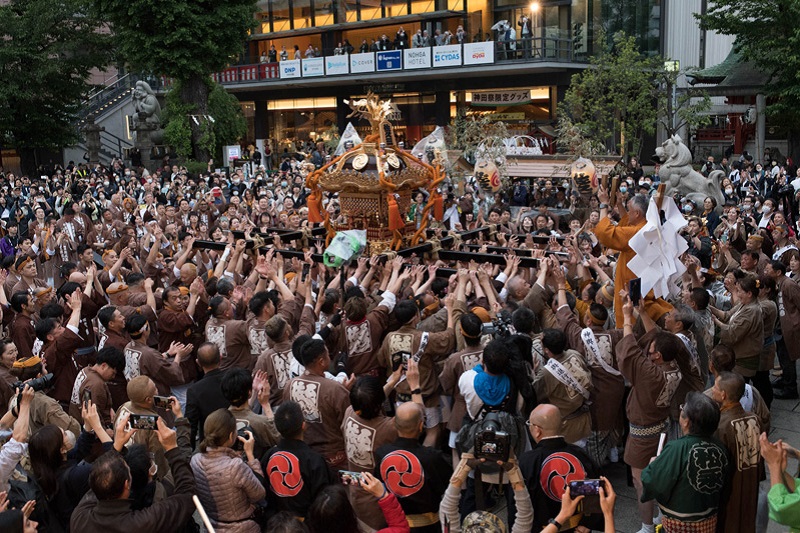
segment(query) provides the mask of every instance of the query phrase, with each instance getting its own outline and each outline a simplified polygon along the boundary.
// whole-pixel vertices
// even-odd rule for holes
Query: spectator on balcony
[[[370,50],[372,52],[376,52],[380,50],[378,42],[377,43],[375,39],[371,39]]]
[[[280,55],[280,59],[281,61],[285,61],[288,60],[288,52],[285,45],[282,45],[282,49]]]
[[[409,39],[407,34],[402,26],[401,26],[397,32],[394,44],[395,49],[402,50],[409,48]]]
[[[268,57],[266,52],[262,52],[260,56],[259,62],[262,63],[267,63],[268,61]]]
[[[268,62],[271,63],[276,63],[277,61],[277,51],[274,45],[275,44],[271,45],[268,54]]]
[[[415,34],[412,39],[412,44],[413,48],[420,48],[425,46],[427,45],[423,43],[423,34],[421,29],[419,29]]]
[[[465,31],[464,30],[462,25],[458,25],[455,35],[456,42],[459,44],[466,44],[468,41],[468,37]]]
[[[443,35],[439,29],[436,29],[434,33],[434,39],[433,37],[434,45],[437,46],[441,46],[444,44],[443,39]]]
[[[529,58],[531,54],[532,24],[530,18],[525,15],[523,15],[518,24],[521,28],[520,33],[522,41],[523,53],[523,58]]]
[[[383,34],[380,39],[379,44],[379,50],[384,51],[393,49],[393,45],[386,34]]]
[[[366,53],[370,51],[370,49],[369,44],[368,44],[366,39],[363,39],[359,50],[361,54],[362,53]]]
[[[315,51],[313,45],[309,44],[304,54],[305,58],[308,59],[316,57]]]
[[[294,45],[294,54],[293,58],[296,60],[298,60],[302,58],[302,54],[300,50],[298,45]]]
[[[344,47],[344,52],[347,56],[353,53],[355,49],[348,39],[345,39],[343,49]]]
[[[337,47],[335,47],[333,51],[333,55],[344,55],[344,51],[343,44],[339,42]]]

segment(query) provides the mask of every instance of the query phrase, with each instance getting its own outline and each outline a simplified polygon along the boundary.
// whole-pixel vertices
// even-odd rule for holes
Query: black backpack
[[[21,509],[27,502],[32,500],[36,502],[31,518],[38,523],[38,531],[45,533],[66,533],[46,496],[33,475],[24,470],[21,466],[17,465],[15,471],[28,481],[23,481],[12,476],[9,482],[8,499],[10,508]]]

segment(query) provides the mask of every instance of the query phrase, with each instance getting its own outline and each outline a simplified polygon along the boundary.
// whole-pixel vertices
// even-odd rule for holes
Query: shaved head
[[[419,404],[412,402],[406,402],[398,406],[395,417],[395,425],[398,432],[399,436],[415,438],[419,436],[420,432],[420,425],[423,420],[424,411]]]
[[[549,404],[541,404],[532,411],[529,420],[531,428],[537,427],[541,429],[543,436],[555,436],[560,434],[562,423],[562,417],[559,410],[555,405]]]

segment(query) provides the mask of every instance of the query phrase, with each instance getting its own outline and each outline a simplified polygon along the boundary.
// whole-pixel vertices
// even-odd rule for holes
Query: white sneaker
[[[655,525],[648,525],[642,524],[642,526],[638,533],[654,533],[655,531]]]

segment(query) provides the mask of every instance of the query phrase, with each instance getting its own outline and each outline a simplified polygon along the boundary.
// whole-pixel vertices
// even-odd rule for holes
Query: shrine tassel
[[[387,194],[387,199],[389,219],[389,230],[394,231],[401,230],[404,226],[403,218],[400,214],[397,202],[393,194]]]
[[[441,194],[437,192],[433,193],[433,206],[434,218],[438,221],[442,221],[444,212],[443,207],[443,199]]]
[[[322,215],[320,211],[320,201],[321,197],[319,191],[316,189],[314,189],[309,196],[307,203],[308,209],[308,219],[310,223],[320,223],[324,220]]]

